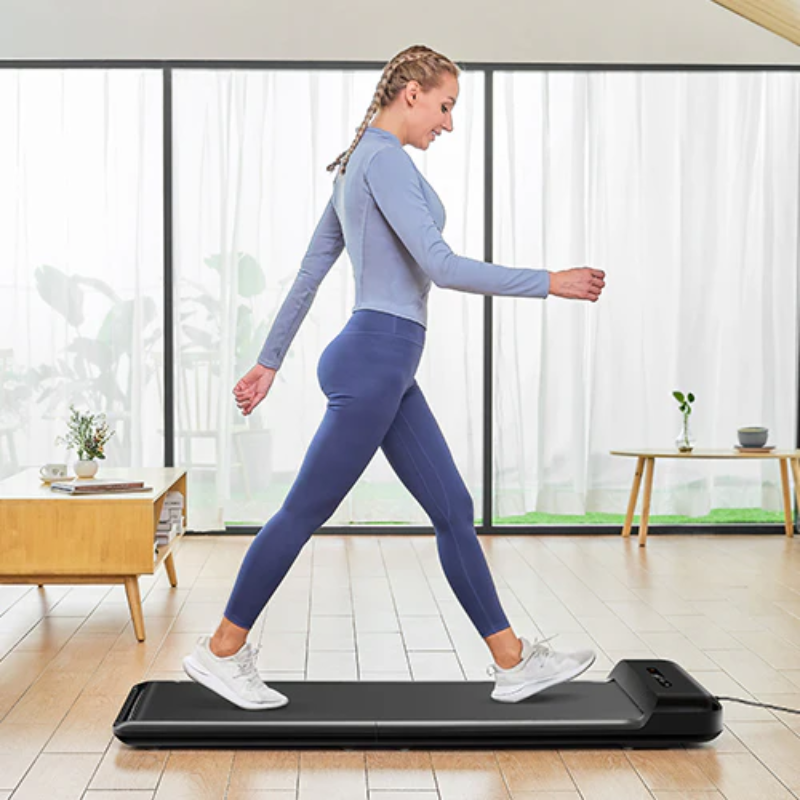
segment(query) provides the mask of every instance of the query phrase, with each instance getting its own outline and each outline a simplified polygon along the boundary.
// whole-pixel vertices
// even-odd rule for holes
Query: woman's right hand
[[[605,284],[604,280],[605,271],[588,267],[581,267],[550,273],[550,289],[549,294],[570,299],[585,299],[594,302],[598,299]]]
[[[237,405],[240,409],[243,416],[249,415],[252,411],[266,396],[272,384],[277,371],[258,364],[239,380],[233,390]]]

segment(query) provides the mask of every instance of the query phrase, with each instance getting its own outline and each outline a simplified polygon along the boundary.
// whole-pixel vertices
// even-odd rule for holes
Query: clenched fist
[[[604,284],[605,271],[588,267],[580,267],[550,273],[550,294],[569,299],[589,300],[594,302],[600,297]]]

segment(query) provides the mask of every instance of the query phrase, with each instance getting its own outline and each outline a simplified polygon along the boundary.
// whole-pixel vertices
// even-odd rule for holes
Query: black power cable
[[[717,696],[714,698],[718,701],[723,701],[736,702],[753,706],[768,708],[783,711],[790,713],[800,714],[800,710],[790,708],[781,706],[764,703],[731,697],[721,696]]]

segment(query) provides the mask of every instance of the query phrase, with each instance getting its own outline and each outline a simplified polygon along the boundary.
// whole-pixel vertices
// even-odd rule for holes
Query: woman
[[[222,620],[213,636],[202,636],[183,664],[189,676],[244,709],[266,709],[284,706],[289,699],[260,681],[256,666],[257,649],[246,643],[246,635],[313,532],[331,516],[380,447],[397,474],[432,519],[443,571],[461,604],[490,649],[495,663],[488,668],[497,681],[491,696],[497,701],[514,702],[583,673],[596,658],[591,650],[560,654],[541,641],[533,643],[514,634],[501,606],[474,527],[473,502],[414,375],[425,345],[426,300],[431,285],[473,293],[526,297],[556,296],[597,301],[604,286],[604,271],[584,267],[557,272],[507,267],[456,256],[441,237],[445,214],[440,200],[403,148],[407,143],[425,151],[443,130],[453,131],[452,113],[459,94],[459,68],[446,57],[420,45],[399,53],[385,68],[371,104],[351,146],[328,167],[328,172],[339,166],[331,198],[314,233],[294,285],[282,305],[255,366],[235,385],[234,396],[243,415],[248,415],[264,399],[321,282],[346,245],[355,270],[356,300],[351,319],[322,353],[316,374],[328,401],[326,412],[282,507],[258,533],[245,556]]]

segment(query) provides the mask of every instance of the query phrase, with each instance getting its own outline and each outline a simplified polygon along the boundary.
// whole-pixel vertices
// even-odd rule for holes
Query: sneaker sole
[[[586,663],[581,665],[570,673],[548,679],[542,682],[525,684],[511,691],[504,694],[498,695],[493,692],[491,696],[493,700],[500,702],[507,702],[511,703],[518,702],[527,698],[550,687],[573,679],[587,670],[596,661],[596,654]]]
[[[274,702],[258,703],[245,700],[237,696],[224,682],[201,666],[190,654],[183,659],[183,667],[188,676],[198,683],[204,686],[237,706],[246,710],[263,710],[279,708],[289,703],[288,698]]]

